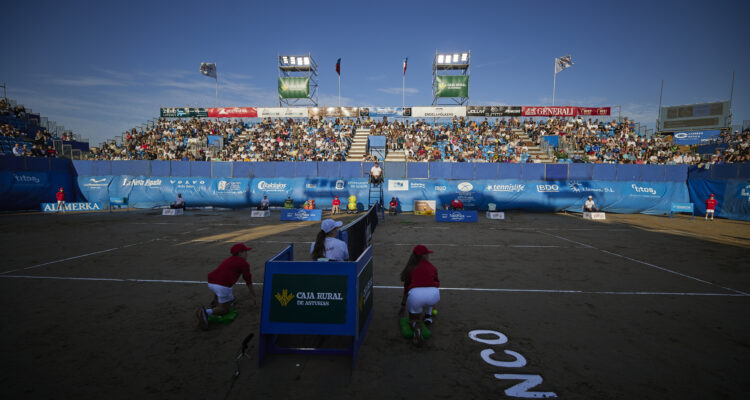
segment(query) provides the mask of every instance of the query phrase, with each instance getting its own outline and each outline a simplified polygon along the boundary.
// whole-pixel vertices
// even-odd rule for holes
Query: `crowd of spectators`
[[[121,144],[114,141],[102,144],[101,148],[93,148],[88,158],[111,160],[203,160],[226,161],[344,161],[350,148],[354,125],[354,120],[342,119],[319,120],[314,118],[301,120],[287,119],[264,119],[256,123],[247,123],[240,120],[220,121],[194,118],[192,119],[161,119],[152,127],[142,131],[132,130],[123,136]]]
[[[33,139],[25,132],[10,123],[4,122],[0,124],[0,139],[5,143],[9,143],[12,147],[8,153],[16,156],[39,157],[58,157],[57,151],[52,147],[52,138],[47,134],[46,130],[37,129]],[[7,99],[3,98],[0,101],[0,116],[22,119],[26,118],[27,114],[24,105],[18,105],[13,107]]]

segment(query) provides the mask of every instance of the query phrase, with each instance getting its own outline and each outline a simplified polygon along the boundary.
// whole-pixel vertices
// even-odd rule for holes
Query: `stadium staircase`
[[[514,135],[518,135],[521,141],[527,145],[529,152],[530,156],[535,160],[539,160],[543,163],[553,163],[557,161],[545,152],[538,146],[534,144],[528,136],[520,129],[512,129],[511,131]]]
[[[354,136],[352,139],[352,143],[348,154],[347,161],[361,161],[366,153],[367,155],[367,148],[368,138],[370,133],[369,129],[365,128],[357,128]]]
[[[388,162],[406,162],[406,155],[405,151],[401,150],[397,150],[391,151],[387,149],[387,155],[385,161]]]

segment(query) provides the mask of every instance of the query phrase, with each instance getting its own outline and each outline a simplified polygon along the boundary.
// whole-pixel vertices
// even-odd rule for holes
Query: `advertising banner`
[[[546,106],[542,106],[538,107],[534,106],[522,106],[522,116],[535,117],[550,117],[554,116],[559,117],[572,117],[578,115],[578,107],[568,107]]]
[[[322,217],[322,210],[318,209],[282,209],[281,214],[280,221],[320,221]]]
[[[259,118],[305,118],[309,116],[308,111],[306,107],[289,108],[289,107],[284,108],[280,107],[275,108],[257,108],[257,113]]]
[[[471,117],[516,117],[522,115],[522,106],[466,106],[466,116]]]
[[[355,118],[359,116],[359,109],[355,107],[312,107],[307,109],[309,117],[316,117],[320,118],[331,117],[351,117]]]
[[[467,115],[467,107],[451,106],[446,107],[411,107],[412,116],[418,118],[423,117],[438,118],[442,118],[463,117]]]
[[[168,108],[160,108],[160,117],[165,118],[181,118],[204,117],[208,117],[208,113],[206,108],[190,107],[172,107]]]
[[[347,288],[348,275],[277,274],[272,274],[271,291],[274,297],[271,301],[269,318],[271,322],[343,324],[346,322]]]
[[[232,108],[208,108],[207,111],[208,117],[215,118],[254,118],[258,117],[257,109],[250,107],[234,107]]]
[[[692,145],[699,144],[712,141],[719,138],[721,131],[719,130],[704,130],[702,131],[682,131],[674,133],[674,144],[679,145]]]
[[[310,77],[280,77],[278,80],[278,86],[279,98],[285,99],[286,98],[309,98],[309,87]]]
[[[436,215],[436,222],[478,222],[478,212],[475,210],[451,210],[453,211],[445,210],[437,210]]]
[[[744,179],[712,180],[706,179],[688,179],[688,184],[690,195],[690,200],[695,206],[695,214],[698,216],[704,216],[706,212],[706,206],[705,202],[709,198],[710,194],[714,194],[717,204],[715,211],[717,217],[748,221],[750,221],[750,180]]]
[[[64,208],[65,211],[102,211],[102,204],[97,202],[77,202],[67,203],[66,201]],[[41,203],[41,212],[57,212],[57,203]]]
[[[578,115],[585,116],[610,116],[611,107],[600,107],[596,108],[584,107],[578,107]]]
[[[436,200],[415,200],[413,204],[413,210],[415,215],[434,215],[436,211]]]
[[[369,260],[363,269],[359,273],[357,277],[357,287],[358,299],[357,303],[358,307],[357,311],[358,325],[358,331],[362,331],[369,315],[370,315],[373,305],[373,264],[371,256]]]
[[[360,108],[360,116],[379,117],[403,117],[403,108],[399,107],[370,107],[368,108]]]
[[[436,97],[460,98],[464,98],[468,97],[469,89],[469,77],[462,75],[445,75],[441,76],[439,74],[436,78]]]

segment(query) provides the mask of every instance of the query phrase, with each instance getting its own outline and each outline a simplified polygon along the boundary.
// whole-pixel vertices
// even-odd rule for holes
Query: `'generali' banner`
[[[526,116],[533,117],[537,116],[544,117],[571,117],[580,115],[589,116],[606,116],[610,115],[610,107],[591,108],[587,107],[565,107],[543,106],[539,107],[531,106],[524,106],[522,109],[522,116]]]
[[[258,116],[257,109],[248,107],[235,107],[231,108],[207,108],[208,117],[213,118],[257,118]]]

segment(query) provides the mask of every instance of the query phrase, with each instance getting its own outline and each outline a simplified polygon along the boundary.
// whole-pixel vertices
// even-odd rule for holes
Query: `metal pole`
[[[218,74],[217,72],[216,79],[216,106],[218,109]]]
[[[403,73],[402,82],[402,110],[405,106],[405,72]]]
[[[553,83],[553,94],[552,101],[552,105],[553,107],[555,103],[555,99],[556,81],[556,72],[554,72]]]
[[[662,102],[663,94],[664,80],[661,81],[660,96],[658,114],[655,130],[658,130],[659,128],[659,121],[661,117]]]
[[[341,81],[340,72],[339,75],[338,80],[339,98],[339,107],[341,107]]]
[[[735,70],[733,70],[731,87],[729,105],[729,116],[730,120],[728,125],[732,126],[731,125],[732,113],[731,109],[732,109],[733,96],[735,77]]]

